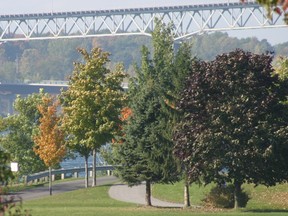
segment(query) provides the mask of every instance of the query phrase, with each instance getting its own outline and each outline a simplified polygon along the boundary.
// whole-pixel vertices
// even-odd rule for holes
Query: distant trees
[[[278,56],[281,55],[279,56],[284,56],[288,57],[288,42],[284,42],[286,43],[276,45],[274,46],[275,50],[275,54]]]
[[[214,59],[217,55],[233,51],[238,48],[258,54],[269,52],[274,52],[274,47],[270,45],[266,39],[259,41],[256,37],[239,39],[235,37],[231,37],[226,33],[220,32],[216,32],[212,34],[201,35],[197,35],[191,39],[191,43],[193,44],[192,48],[192,53],[200,59],[204,60],[208,60],[210,61]],[[279,46],[282,47],[284,46]]]
[[[0,78],[1,82],[37,82],[43,80],[67,80],[73,69],[73,61],[80,61],[79,57],[76,52],[77,48],[82,47],[89,50],[93,47],[100,47],[104,50],[114,54],[109,57],[111,61],[107,64],[107,68],[113,68],[118,62],[122,62],[127,69],[129,74],[135,76],[133,65],[141,63],[141,46],[145,45],[149,50],[152,46],[152,42],[150,37],[142,36],[121,36],[110,38],[101,38],[71,39],[67,40],[63,39],[55,40],[28,41],[22,42],[9,42],[1,44],[0,49]],[[259,54],[268,51],[275,51],[276,54],[287,55],[287,45],[283,44],[272,46],[265,40],[260,41],[256,38],[251,38],[241,39],[229,37],[227,33],[216,32],[212,34],[207,34],[195,36],[191,40],[193,44],[193,53],[203,60],[211,60],[221,53],[233,51],[237,48]]]
[[[126,75],[125,75],[122,64],[117,65],[114,71],[107,70],[106,65],[109,61],[109,53],[103,51],[99,48],[93,48],[89,54],[84,48],[78,50],[82,56],[84,61],[75,63],[74,66],[75,68],[69,82],[68,90],[61,93],[64,116],[64,127],[67,133],[69,145],[81,145],[89,148],[92,153],[93,150],[93,186],[96,186],[96,152],[99,151],[100,147],[108,142],[110,142],[119,129],[121,122],[119,118],[120,113],[126,99],[124,91],[121,86],[123,80]]]
[[[195,61],[188,79],[180,101],[177,106],[186,113],[184,119],[178,126],[175,133],[175,153],[182,162],[186,160],[189,178],[193,181],[202,179],[207,183],[215,181],[220,184],[224,182],[233,182],[235,189],[235,208],[238,208],[238,199],[242,184],[246,182],[260,184],[272,185],[287,179],[287,171],[288,152],[286,135],[288,131],[287,106],[282,101],[286,101],[288,85],[280,80],[278,76],[273,76],[273,70],[271,65],[272,57],[268,55],[257,55],[239,50],[220,55],[212,62]]]

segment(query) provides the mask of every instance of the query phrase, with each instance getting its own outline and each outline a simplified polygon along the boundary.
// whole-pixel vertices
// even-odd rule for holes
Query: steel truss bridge
[[[0,42],[22,40],[65,38],[93,37],[123,35],[151,35],[155,25],[154,21],[156,17],[161,19],[165,24],[173,23],[174,35],[174,40],[180,40],[194,35],[206,32],[248,29],[286,27],[281,15],[274,14],[270,20],[267,16],[267,13],[265,9],[256,3],[251,1],[247,3],[229,3],[179,6],[140,8],[105,10],[84,11],[51,13],[4,15],[0,16]]]

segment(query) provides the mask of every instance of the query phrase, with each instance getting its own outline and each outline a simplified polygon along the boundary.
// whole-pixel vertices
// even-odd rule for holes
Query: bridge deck
[[[26,95],[34,93],[39,93],[39,90],[42,89],[46,92],[52,94],[59,94],[61,91],[61,89],[66,89],[67,87],[67,85],[54,85],[36,84],[32,85],[26,84],[1,84],[0,82],[0,95],[18,95],[16,94]]]
[[[154,22],[155,18],[159,18],[165,23],[173,23],[174,27],[175,40],[179,40],[185,38],[192,36],[190,35],[211,31],[218,31],[239,29],[287,27],[285,24],[281,15],[275,15],[270,20],[265,9],[254,2],[254,1],[245,3],[234,2],[214,4],[192,5],[171,6],[140,8],[117,9],[111,10],[97,10],[85,11],[63,12],[27,14],[0,15],[0,41],[28,40],[62,38],[93,37],[123,35],[146,35],[151,36],[151,33],[154,29]]]
[[[71,17],[94,16],[119,15],[126,14],[138,14],[147,13],[164,12],[181,11],[186,10],[193,11],[191,10],[197,11],[204,8],[208,10],[215,10],[229,7],[230,8],[241,8],[249,6],[260,7],[258,4],[253,1],[252,2],[242,3],[238,2],[234,3],[225,3],[211,4],[191,5],[169,6],[152,7],[144,8],[132,8],[122,9],[100,10],[81,11],[61,12],[42,13],[22,14],[0,15],[0,20],[6,20],[25,19],[48,18],[56,18],[54,17],[63,18]]]

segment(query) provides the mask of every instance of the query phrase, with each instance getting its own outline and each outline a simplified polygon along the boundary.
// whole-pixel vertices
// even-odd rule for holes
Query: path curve
[[[142,184],[137,186],[129,187],[125,184],[115,184],[110,187],[109,192],[109,196],[114,199],[126,202],[135,203],[144,205],[146,204],[145,199],[145,184]],[[152,197],[151,201],[153,206],[162,207],[180,208],[184,207],[184,205],[179,203],[172,203],[159,200]]]
[[[116,176],[106,176],[97,178],[97,185],[112,184],[109,191],[109,196],[113,199],[121,201],[139,204],[144,205],[146,204],[145,199],[145,183],[138,186],[129,187],[125,184],[113,184],[119,180]],[[49,191],[48,186],[42,186],[22,191],[14,193],[11,193],[7,196],[16,196],[14,198],[21,197],[22,201],[32,200],[41,198],[49,196]],[[57,194],[61,193],[80,189],[85,188],[84,181],[83,179],[77,179],[79,180],[63,182],[56,183],[52,185],[53,190],[53,194]],[[172,203],[159,200],[152,197],[151,201],[153,206],[164,207],[181,208],[185,205],[177,203]],[[91,179],[89,179],[90,183],[91,186]]]

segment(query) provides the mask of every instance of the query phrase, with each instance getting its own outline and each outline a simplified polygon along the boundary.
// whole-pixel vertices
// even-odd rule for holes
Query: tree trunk
[[[93,161],[92,176],[93,179],[92,186],[93,187],[97,186],[96,185],[96,149],[97,148],[93,149]]]
[[[148,206],[152,206],[151,201],[151,184],[150,180],[147,180],[146,183],[146,192],[145,197],[146,205]]]
[[[52,168],[50,165],[49,170],[49,193],[51,197],[52,194]]]
[[[187,177],[185,177],[184,194],[184,205],[185,207],[189,207],[191,206],[190,201],[189,185],[189,183]]]
[[[234,182],[234,188],[235,186],[234,193],[234,209],[238,209],[239,207],[239,200],[241,189],[241,183],[236,180]]]
[[[85,188],[88,188],[89,186],[89,178],[88,163],[88,156],[85,156]]]

